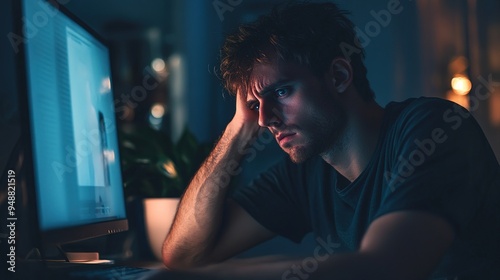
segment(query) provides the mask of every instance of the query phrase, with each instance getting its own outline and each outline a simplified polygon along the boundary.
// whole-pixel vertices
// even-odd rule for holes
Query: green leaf
[[[174,146],[168,136],[147,126],[131,125],[120,127],[119,134],[119,139],[124,186],[125,193],[127,197],[133,196],[146,197],[177,197],[181,196],[192,177],[210,151],[211,146],[199,144],[193,134],[187,129],[185,129],[179,141]]]

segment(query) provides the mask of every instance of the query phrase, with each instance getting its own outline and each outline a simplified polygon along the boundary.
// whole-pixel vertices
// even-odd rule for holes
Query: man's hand
[[[226,128],[231,132],[239,132],[245,146],[248,145],[258,134],[260,130],[261,133],[263,129],[258,124],[259,113],[258,110],[252,110],[248,107],[246,95],[239,92],[236,96],[236,109],[235,114],[230,122]]]

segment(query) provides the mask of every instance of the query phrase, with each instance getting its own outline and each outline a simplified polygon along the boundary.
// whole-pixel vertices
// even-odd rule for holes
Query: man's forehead
[[[278,65],[274,64],[255,64],[252,70],[250,77],[250,83],[251,87],[258,86],[265,86],[280,78],[280,76],[283,76],[284,72]]]
[[[262,89],[272,83],[272,81],[276,79],[278,73],[278,69],[272,64],[253,64],[252,71],[249,78],[245,94],[247,100],[255,100],[255,96],[258,96]]]

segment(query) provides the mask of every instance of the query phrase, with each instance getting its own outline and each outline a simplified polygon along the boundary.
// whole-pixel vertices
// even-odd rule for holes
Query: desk
[[[288,262],[279,262],[288,258],[279,256],[267,256],[264,257],[233,259],[217,264],[207,266],[202,268],[192,269],[181,271],[174,271],[166,269],[161,262],[153,261],[131,261],[117,262],[116,265],[119,265],[151,269],[151,272],[139,279],[158,280],[217,280],[249,280],[282,279],[282,275],[286,270],[290,269]],[[61,262],[43,262],[38,260],[22,261],[16,269],[16,279],[30,280],[31,279],[41,280],[64,279],[68,272],[76,270],[97,269],[103,265],[80,264]]]
[[[202,268],[192,269],[184,271],[172,271],[165,268],[156,269],[141,279],[154,280],[197,280],[201,279],[212,280],[251,280],[282,279],[283,273],[291,268],[288,261],[292,258],[281,256],[266,256],[264,257],[247,258],[237,259],[233,259],[217,264],[207,266]]]

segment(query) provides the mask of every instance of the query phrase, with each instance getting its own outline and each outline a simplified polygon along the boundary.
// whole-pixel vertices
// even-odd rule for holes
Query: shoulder
[[[476,137],[483,138],[483,133],[476,121],[469,111],[461,106],[453,102],[439,98],[425,97],[409,99],[403,102],[394,102],[389,104],[386,108],[391,120],[391,129],[395,136],[399,138],[411,135],[414,137],[432,137],[439,138],[454,134],[458,132],[463,132],[472,137]]]
[[[453,172],[460,170],[474,170],[478,174],[485,173],[477,169],[481,166],[484,170],[498,167],[497,161],[489,143],[480,126],[468,110],[453,102],[437,98],[418,98],[399,103],[392,104],[388,111],[394,111],[399,108],[398,112],[394,113],[391,125],[387,132],[388,137],[386,142],[390,144],[393,158],[395,162],[412,163],[416,167],[426,167],[437,164],[446,163],[435,170],[448,169]]]
[[[401,102],[392,102],[386,108],[395,115],[394,118],[397,124],[402,125],[413,123],[419,123],[431,120],[438,123],[447,123],[456,122],[456,117],[469,118],[470,114],[466,109],[455,103],[441,98],[425,97],[418,98],[414,98]]]
[[[418,168],[430,170],[448,170],[451,176],[459,170],[469,174],[471,178],[477,178],[477,174],[491,174],[496,172],[492,169],[498,169],[498,163],[488,141],[481,128],[469,111],[453,102],[436,98],[419,98],[393,104],[388,108],[393,117],[386,132],[386,154],[392,163],[399,166],[401,173],[404,168],[410,168],[412,172]]]

